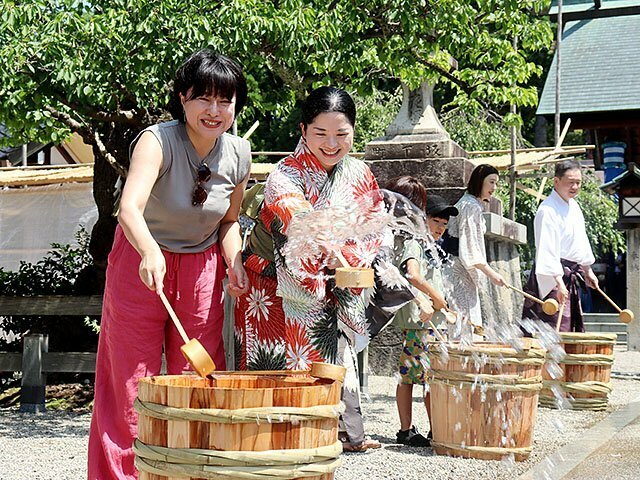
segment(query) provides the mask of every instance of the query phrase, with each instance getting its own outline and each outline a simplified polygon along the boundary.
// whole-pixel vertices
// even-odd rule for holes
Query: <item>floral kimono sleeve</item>
[[[265,220],[265,224],[272,234],[287,235],[287,230],[293,216],[299,213],[311,211],[313,207],[310,202],[306,199],[303,180],[301,172],[293,168],[287,168],[284,163],[270,174],[265,186],[263,213],[263,220]]]

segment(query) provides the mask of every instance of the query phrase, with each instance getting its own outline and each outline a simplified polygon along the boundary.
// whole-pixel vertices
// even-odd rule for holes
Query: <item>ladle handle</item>
[[[505,286],[521,294],[525,297],[531,300],[540,304],[544,304],[544,301],[534,296],[507,283],[505,283]]]
[[[556,331],[559,332],[560,330],[561,324],[565,306],[565,303],[562,303],[559,308],[558,313],[558,317],[556,327]]]
[[[428,322],[431,328],[433,329],[434,333],[434,334],[441,342],[446,343],[446,340],[439,331],[433,323],[432,320],[429,320]]]
[[[603,291],[601,290],[599,286],[595,288],[616,310],[618,313],[622,313],[622,309],[620,309],[618,305]]]
[[[168,300],[162,291],[159,294],[159,295],[173,322],[180,334],[185,344],[189,342],[189,339],[180,321],[174,311]]]
[[[350,267],[350,265],[345,258],[340,250],[341,249],[337,249],[335,250],[334,251],[334,255],[341,265],[341,267],[346,268]]]

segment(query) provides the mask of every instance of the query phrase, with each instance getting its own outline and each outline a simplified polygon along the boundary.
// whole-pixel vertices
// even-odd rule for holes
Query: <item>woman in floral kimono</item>
[[[293,154],[279,162],[266,181],[263,202],[245,254],[245,266],[250,284],[248,293],[238,299],[235,309],[236,366],[241,369],[309,369],[312,362],[323,361],[346,366],[347,370],[342,397],[347,409],[342,417],[347,435],[345,450],[375,448],[381,445],[365,437],[360,413],[356,354],[353,346],[358,335],[366,335],[365,302],[361,291],[336,288],[330,273],[339,263],[330,248],[324,248],[322,254],[304,263],[307,275],[291,268],[285,252],[288,239],[288,229],[293,217],[328,208],[352,206],[360,196],[378,188],[376,180],[364,162],[348,156],[353,142],[355,119],[355,104],[347,92],[332,87],[322,87],[312,92],[303,105],[301,126],[302,136]],[[351,266],[370,267],[381,241],[374,239],[354,239],[336,247]]]

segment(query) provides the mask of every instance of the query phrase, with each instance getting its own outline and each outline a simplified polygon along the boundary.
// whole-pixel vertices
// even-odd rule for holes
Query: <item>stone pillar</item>
[[[640,351],[640,248],[640,228],[634,228],[627,231],[627,258],[626,262],[627,298],[626,308],[630,309],[635,314],[636,318],[632,322],[627,325],[628,339],[628,351]]]
[[[517,245],[525,244],[527,240],[527,230],[525,226],[492,212],[485,212],[484,217],[487,229],[485,236],[485,241],[488,263],[503,276],[506,281],[517,288],[522,288],[520,261]],[[498,325],[521,319],[524,299],[521,295],[505,288],[493,285],[484,275],[480,275],[483,284],[479,290],[483,322]]]
[[[474,166],[464,149],[451,139],[438,119],[433,104],[433,87],[426,82],[413,92],[403,85],[404,96],[400,112],[386,131],[386,136],[372,141],[365,147],[365,159],[382,187],[391,178],[402,175],[411,175],[422,181],[430,193],[437,193],[452,203],[457,201],[463,194]],[[493,198],[485,217],[487,224],[486,246],[489,263],[517,288],[521,286],[519,258],[516,244],[526,242],[526,227],[503,218],[501,202]],[[506,322],[521,318],[522,299],[510,290],[493,286],[488,283],[480,287],[482,311],[485,322],[494,321]],[[373,373],[390,375],[397,371],[397,362],[402,346],[401,332],[391,325],[371,342],[369,348],[369,363]]]
[[[467,158],[466,151],[452,140],[438,119],[433,104],[433,87],[425,81],[417,90],[411,90],[403,84],[403,101],[398,115],[387,129],[385,137],[375,139],[365,146],[365,159],[382,187],[391,178],[402,175],[411,175],[422,181],[430,192],[440,194],[453,203],[462,195],[474,166]]]

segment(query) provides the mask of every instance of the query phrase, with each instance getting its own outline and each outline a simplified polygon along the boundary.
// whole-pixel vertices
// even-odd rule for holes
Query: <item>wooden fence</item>
[[[21,410],[31,412],[44,411],[46,382],[46,374],[54,372],[91,373],[95,371],[96,354],[92,352],[48,352],[48,336],[43,334],[28,334],[23,339],[23,353],[0,352],[0,371],[22,371],[22,377],[20,397]],[[0,316],[76,316],[101,316],[102,296],[49,296],[15,297],[0,296]]]

